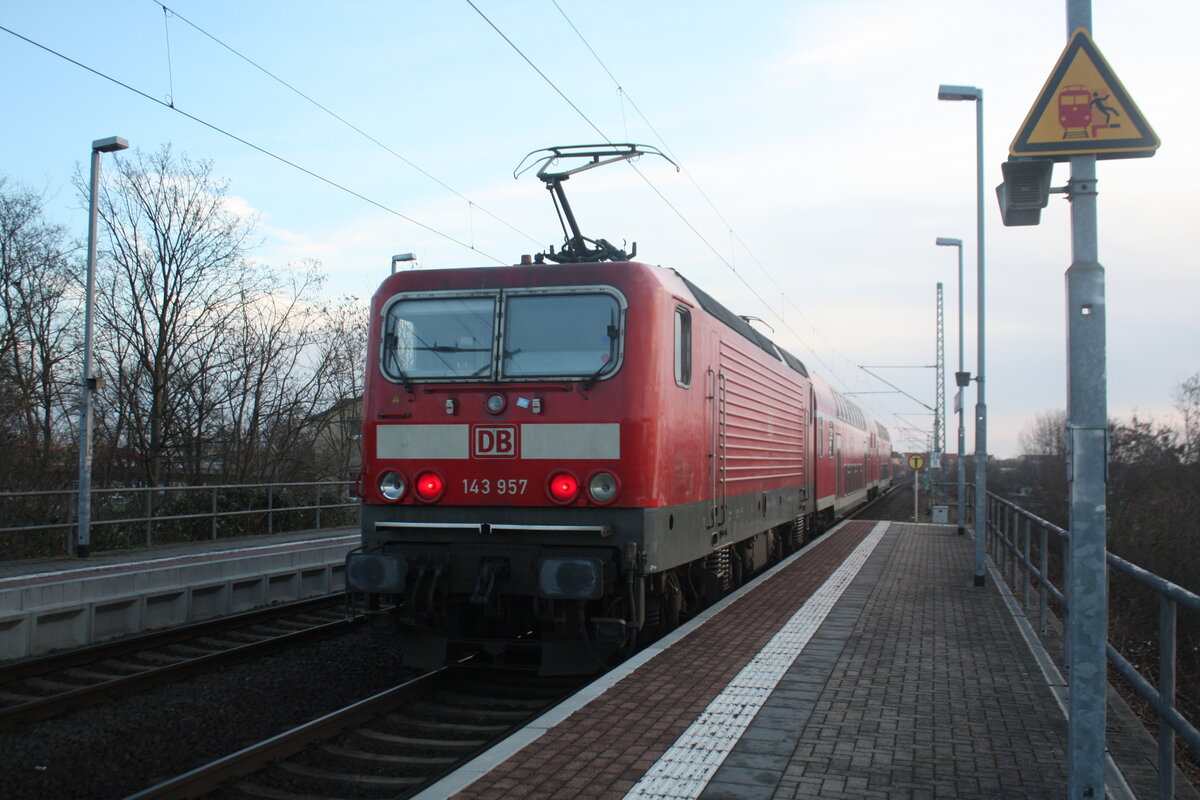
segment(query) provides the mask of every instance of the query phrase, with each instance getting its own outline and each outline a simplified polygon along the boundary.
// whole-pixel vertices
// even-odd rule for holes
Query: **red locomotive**
[[[668,628],[790,551],[847,508],[871,498],[890,482],[891,447],[886,430],[788,354],[674,270],[637,263],[605,241],[581,237],[559,185],[568,173],[542,173],[572,225],[564,251],[547,255],[562,264],[529,263],[508,267],[399,272],[388,277],[373,299],[363,415],[362,547],[347,558],[349,590],[363,594],[376,621],[396,627],[407,664],[432,667],[468,651],[485,653],[499,662],[538,666],[543,673],[585,672],[631,645],[643,629]],[[622,159],[649,151],[630,144],[589,148],[552,148],[555,158],[586,155],[593,166],[617,147]]]

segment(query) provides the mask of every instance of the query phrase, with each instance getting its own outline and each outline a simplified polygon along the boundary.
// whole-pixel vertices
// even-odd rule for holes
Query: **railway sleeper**
[[[331,743],[327,743],[320,746],[321,751],[338,758],[352,759],[381,765],[441,767],[455,763],[460,759],[454,756],[416,756],[373,752],[351,748]]]
[[[405,776],[365,775],[354,773],[342,773],[288,761],[277,763],[279,769],[300,777],[330,782],[335,784],[364,786],[376,788],[403,789],[425,782],[427,778],[423,776]]]
[[[487,743],[487,739],[456,739],[434,738],[393,734],[369,728],[357,728],[354,734],[369,740],[395,746],[412,746],[445,749],[455,749],[472,750],[480,748]]]

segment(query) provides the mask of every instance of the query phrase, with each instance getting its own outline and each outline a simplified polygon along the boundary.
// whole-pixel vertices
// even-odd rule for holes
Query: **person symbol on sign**
[[[1113,114],[1120,116],[1120,112],[1115,109],[1105,105],[1104,101],[1108,100],[1110,96],[1109,93],[1100,98],[1099,92],[1092,92],[1093,98],[1089,104],[1093,106],[1098,110],[1105,115],[1105,122],[1106,126],[1111,124],[1111,118]]]

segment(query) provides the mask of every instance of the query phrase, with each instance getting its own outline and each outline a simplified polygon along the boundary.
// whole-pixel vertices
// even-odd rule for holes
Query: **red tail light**
[[[433,472],[426,471],[418,475],[415,482],[415,489],[418,496],[421,500],[428,502],[432,502],[440,498],[445,488],[444,482],[441,476]]]
[[[579,493],[580,486],[578,478],[568,472],[559,472],[552,476],[547,487],[550,498],[555,502],[562,504],[570,503],[576,499]]]

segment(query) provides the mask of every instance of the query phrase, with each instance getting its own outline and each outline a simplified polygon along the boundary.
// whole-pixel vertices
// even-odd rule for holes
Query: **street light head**
[[[982,100],[982,90],[976,87],[952,85],[940,85],[938,92],[938,99],[952,101],[978,101]]]
[[[947,246],[962,247],[962,240],[957,238],[937,237],[935,244],[938,246]]]
[[[95,140],[92,144],[93,151],[100,152],[113,152],[128,149],[130,145],[128,141],[121,137],[114,136],[103,139]]]

